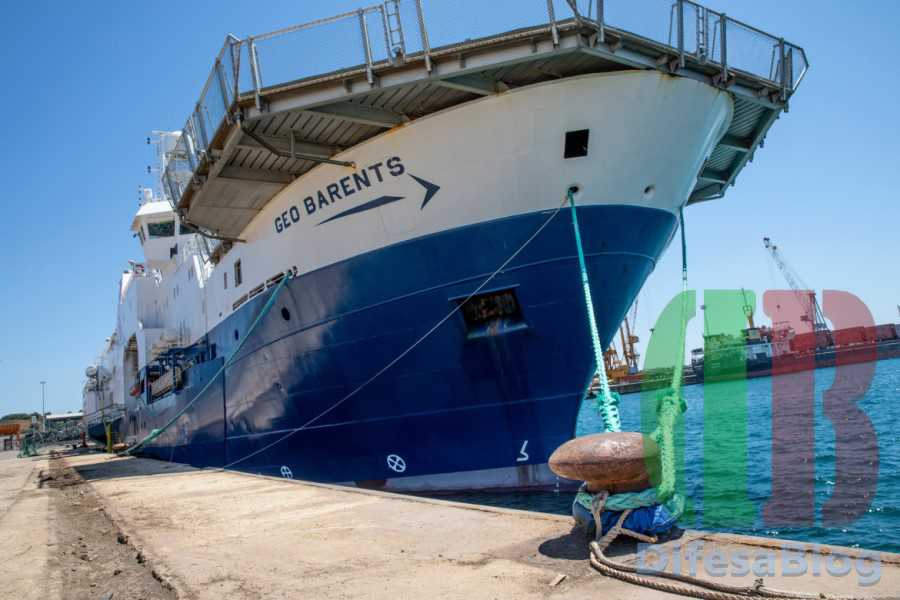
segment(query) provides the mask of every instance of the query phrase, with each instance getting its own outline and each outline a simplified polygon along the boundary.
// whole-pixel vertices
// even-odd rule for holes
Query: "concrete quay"
[[[0,454],[0,529],[4,534],[0,573],[11,598],[330,598],[464,598],[468,600],[504,598],[613,598],[634,599],[676,597],[604,577],[589,566],[587,543],[582,533],[573,531],[570,517],[493,508],[372,491],[203,469],[139,458],[112,458],[101,453],[70,453],[24,460]],[[786,590],[861,597],[887,597],[900,595],[900,554],[874,553],[875,562],[853,549],[819,546],[815,553],[794,550],[785,556],[780,540],[686,531],[642,557],[656,565],[660,554],[679,561],[684,574],[691,564],[689,548],[701,545],[693,562],[699,576],[725,583],[753,584],[755,567],[776,573],[765,577],[767,586]],[[611,556],[634,565],[640,558],[634,546],[623,542],[611,549]],[[783,575],[783,560],[791,557],[807,570],[804,575]],[[732,564],[744,555],[749,559],[750,572],[744,575]],[[715,572],[724,557],[725,573]]]

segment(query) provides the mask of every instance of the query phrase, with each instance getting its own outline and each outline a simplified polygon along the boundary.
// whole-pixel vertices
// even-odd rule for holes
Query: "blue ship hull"
[[[574,435],[577,414],[594,367],[570,217],[564,209],[484,290],[514,290],[522,315],[514,326],[475,331],[458,312],[402,359],[343,403],[337,404],[411,346],[488,277],[547,219],[551,212],[522,215],[448,231],[388,247],[291,279],[251,334],[233,363],[171,428],[142,449],[144,454],[172,461],[325,482],[351,482],[366,486],[452,473],[463,487],[489,486],[475,474],[544,465],[554,449]],[[591,206],[578,209],[601,337],[607,344],[677,227],[673,214],[660,210],[629,206]],[[133,403],[123,426],[139,438],[165,423],[214,377],[266,303],[270,290],[240,307],[202,340],[204,361],[185,372],[184,388],[157,401]]]

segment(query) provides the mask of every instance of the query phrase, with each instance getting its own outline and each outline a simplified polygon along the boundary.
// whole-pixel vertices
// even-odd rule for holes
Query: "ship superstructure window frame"
[[[575,130],[567,131],[565,135],[564,152],[564,159],[583,157],[588,156],[590,129]]]
[[[240,258],[234,262],[234,287],[236,288],[240,286],[242,282],[242,264]]]
[[[150,222],[146,223],[148,238],[153,239],[175,237],[175,220],[168,220],[166,221]]]

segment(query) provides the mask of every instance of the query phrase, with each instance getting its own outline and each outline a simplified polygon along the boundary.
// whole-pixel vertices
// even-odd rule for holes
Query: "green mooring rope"
[[[595,402],[603,424],[605,432],[616,432],[621,430],[621,424],[618,409],[618,394],[614,395],[610,390],[603,359],[603,350],[598,331],[592,298],[592,294],[585,260],[574,198],[574,190],[570,188],[567,193],[568,200],[571,208],[572,221],[583,289],[585,298],[586,308],[595,359],[596,371],[600,385],[600,391]]]
[[[277,285],[260,312],[256,317],[247,331],[222,366],[200,391],[163,426],[152,431],[135,445],[117,454],[119,456],[129,455],[156,439],[173,425],[193,404],[199,400],[210,387],[233,362],[247,340],[265,315],[270,311],[282,289],[293,276],[292,272],[288,272]]]
[[[681,317],[679,331],[679,342],[677,346],[671,386],[660,398],[658,409],[658,423],[653,435],[660,452],[661,480],[658,490],[659,497],[664,500],[674,495],[677,480],[674,429],[678,416],[687,410],[682,394],[685,343],[686,339],[688,286],[687,273],[687,255],[683,208],[679,208],[679,214],[682,254],[682,294]]]
[[[680,515],[683,511],[684,501],[675,491],[677,476],[674,429],[677,417],[687,409],[682,396],[684,349],[686,337],[687,311],[687,252],[683,208],[679,208],[682,262],[682,300],[679,339],[671,385],[661,394],[658,407],[658,425],[649,436],[656,442],[660,452],[661,474],[659,486],[638,492],[626,492],[609,496],[605,503],[605,510],[618,511],[663,504],[674,514]],[[573,197],[570,190],[569,199],[572,210],[576,241],[582,273],[582,280],[589,309],[589,321],[595,345],[595,354],[600,343],[593,315],[593,311]],[[610,405],[610,394],[604,370],[601,366],[598,371],[601,383],[601,394],[598,398],[598,404],[604,424],[604,431],[620,431],[619,427],[611,429],[602,409]],[[576,501],[590,511],[594,497],[582,487],[576,497]],[[613,405],[615,409],[616,422],[618,426],[618,407]]]

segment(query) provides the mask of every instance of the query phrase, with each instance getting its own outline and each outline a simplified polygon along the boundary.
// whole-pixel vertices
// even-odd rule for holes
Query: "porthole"
[[[652,199],[655,194],[656,189],[654,185],[648,185],[644,190],[643,192],[644,198],[648,200]]]
[[[237,329],[235,329],[233,333],[235,341],[239,340],[239,333]]]
[[[291,319],[291,315],[289,310],[285,307],[284,306],[281,310],[281,315],[285,321],[289,321]]]

